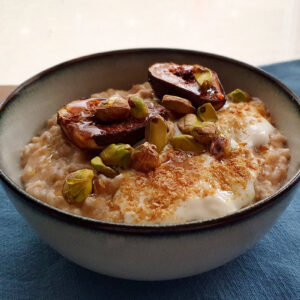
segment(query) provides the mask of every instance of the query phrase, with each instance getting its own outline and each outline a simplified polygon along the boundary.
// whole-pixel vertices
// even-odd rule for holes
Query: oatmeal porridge
[[[128,91],[111,89],[93,94],[90,98],[72,101],[60,109],[57,114],[49,119],[46,127],[24,147],[21,157],[21,163],[24,170],[21,178],[26,191],[33,196],[59,209],[78,215],[112,222],[136,224],[168,224],[207,220],[227,215],[263,199],[272,194],[282,186],[286,180],[289,160],[290,156],[286,138],[276,128],[271,116],[261,100],[241,90],[237,89],[226,95],[216,73],[210,69],[197,65],[178,65],[171,63],[160,63],[149,67],[149,82],[135,85]]]

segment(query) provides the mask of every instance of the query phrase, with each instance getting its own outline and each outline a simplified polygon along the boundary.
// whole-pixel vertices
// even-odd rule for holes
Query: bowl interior
[[[289,179],[295,175],[300,165],[300,157],[297,152],[300,147],[300,139],[298,139],[298,130],[300,126],[300,120],[299,105],[285,89],[270,78],[254,68],[230,59],[204,53],[183,50],[149,49],[147,50],[128,50],[94,55],[59,65],[32,78],[20,88],[1,112],[0,117],[0,169],[16,183],[20,186],[20,154],[25,145],[44,125],[47,120],[62,106],[72,100],[77,99],[108,88],[127,89],[134,84],[143,82],[147,80],[147,69],[152,63],[159,62],[172,61],[178,63],[201,64],[215,70],[218,74],[226,92],[230,91],[238,87],[247,91],[252,95],[261,98],[266,104],[274,119],[277,126],[288,139],[291,155],[289,174]]]

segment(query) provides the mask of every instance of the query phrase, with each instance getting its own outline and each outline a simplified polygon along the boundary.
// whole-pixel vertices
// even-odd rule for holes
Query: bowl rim
[[[127,224],[110,222],[74,215],[49,205],[34,197],[29,194],[6,175],[2,169],[0,169],[0,177],[7,187],[19,196],[19,199],[25,200],[31,207],[47,215],[66,222],[79,226],[83,226],[92,229],[125,234],[136,234],[140,235],[151,234],[171,234],[193,232],[203,230],[214,229],[244,220],[275,204],[282,195],[287,193],[300,181],[300,168],[296,174],[277,191],[270,196],[254,204],[228,215],[218,218],[202,221],[196,221],[178,224],[146,225]],[[220,55],[201,51],[175,48],[133,48],[129,49],[125,49],[102,52],[83,56],[60,63],[44,70],[26,80],[14,89],[0,104],[0,117],[6,109],[24,89],[33,83],[55,72],[74,64],[96,58],[108,56],[140,53],[163,52],[187,54],[194,54],[228,62],[247,69],[264,77],[272,83],[280,88],[297,107],[300,117],[300,99],[287,87],[280,81],[268,73],[258,68],[235,59]]]

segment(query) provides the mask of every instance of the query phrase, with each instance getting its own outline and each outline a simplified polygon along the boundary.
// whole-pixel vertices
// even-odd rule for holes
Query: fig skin
[[[95,116],[99,102],[104,99],[91,98],[90,99],[76,100],[69,103],[59,110],[57,116],[57,121],[62,130],[72,143],[82,149],[94,152],[103,149],[107,146],[114,143],[125,143],[133,145],[144,138],[146,124],[149,117],[159,115],[167,117],[169,112],[162,106],[158,104],[150,102],[146,102],[149,112],[149,116],[143,120],[136,119],[131,116],[129,116],[125,121],[107,124],[101,123],[97,120]]]
[[[148,70],[148,79],[157,97],[162,98],[165,94],[174,95],[188,99],[197,107],[205,103],[210,103],[214,106],[215,110],[219,110],[226,102],[225,92],[219,80],[217,73],[211,70],[213,81],[212,87],[206,92],[202,91],[194,77],[194,68],[207,69],[199,65],[180,65],[173,63],[154,63]]]

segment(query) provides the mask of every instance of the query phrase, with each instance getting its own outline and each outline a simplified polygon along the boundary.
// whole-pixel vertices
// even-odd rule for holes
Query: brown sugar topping
[[[214,194],[217,189],[231,191],[233,186],[236,184],[246,187],[248,180],[252,177],[249,169],[256,170],[257,166],[255,164],[247,163],[241,156],[248,156],[247,151],[233,154],[229,159],[222,161],[218,161],[213,158],[210,158],[209,154],[198,156],[191,156],[183,152],[170,150],[167,161],[155,170],[146,174],[139,172],[130,172],[126,173],[121,184],[120,191],[113,200],[126,202],[125,212],[133,212],[137,222],[143,222],[143,220],[158,222],[163,218],[174,213],[181,200],[183,201],[193,194],[202,197]],[[210,160],[210,163],[206,162]]]

